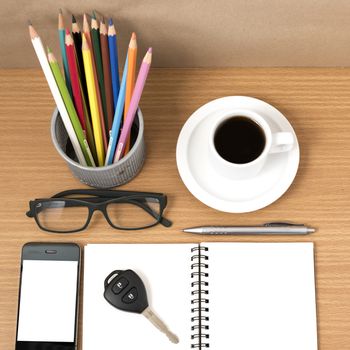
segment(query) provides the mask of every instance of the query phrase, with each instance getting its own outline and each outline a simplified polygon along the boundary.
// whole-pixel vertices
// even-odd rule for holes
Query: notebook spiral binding
[[[191,329],[192,333],[191,338],[192,342],[191,347],[196,349],[209,348],[209,336],[208,332],[209,328],[209,293],[208,286],[209,288],[208,275],[208,255],[205,254],[208,250],[208,247],[199,246],[191,249],[191,252],[194,253],[191,258],[191,293],[192,297],[191,304],[192,304],[191,311],[193,315],[191,319],[192,324]]]

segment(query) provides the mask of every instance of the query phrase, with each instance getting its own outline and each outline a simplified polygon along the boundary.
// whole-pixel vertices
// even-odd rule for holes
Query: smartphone
[[[28,243],[23,246],[21,260],[21,270],[19,295],[17,321],[16,344],[16,350],[73,350],[77,348],[78,301],[79,297],[80,263],[81,250],[77,244],[67,243]]]

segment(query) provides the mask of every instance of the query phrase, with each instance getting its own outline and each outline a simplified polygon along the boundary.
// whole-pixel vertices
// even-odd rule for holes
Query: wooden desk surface
[[[166,214],[174,223],[173,227],[168,229],[159,226],[140,232],[128,233],[111,229],[98,212],[88,230],[79,234],[63,236],[49,235],[39,230],[34,221],[25,216],[29,200],[38,197],[48,197],[61,190],[83,187],[72,175],[52,145],[49,132],[51,114],[54,106],[48,87],[40,70],[0,70],[0,136],[1,144],[0,191],[2,204],[0,212],[0,349],[7,350],[14,349],[21,245],[30,241],[74,241],[81,245],[94,242],[112,243],[125,242],[198,242],[206,238],[181,233],[180,228],[208,223],[217,224],[256,224],[276,220],[289,220],[319,227],[315,234],[303,237],[214,237],[218,241],[314,241],[316,246],[317,301],[318,312],[319,350],[349,349],[350,339],[350,116],[350,69],[244,69],[152,69],[141,103],[146,125],[147,160],[141,174],[122,189],[165,192],[168,196],[169,202]],[[229,95],[245,95],[257,97],[274,105],[288,118],[298,135],[301,151],[300,167],[296,178],[288,192],[274,204],[256,212],[245,214],[229,214],[219,212],[207,207],[193,197],[184,186],[178,174],[175,161],[175,148],[178,134],[183,124],[195,109],[213,99]]]

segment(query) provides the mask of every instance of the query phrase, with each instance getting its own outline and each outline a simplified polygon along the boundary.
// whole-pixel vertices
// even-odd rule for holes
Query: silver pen
[[[273,222],[269,223],[266,223],[261,226],[208,226],[185,228],[182,232],[191,233],[209,235],[261,235],[259,234],[277,235],[281,234],[282,235],[303,235],[315,232],[315,228],[308,227],[303,224],[298,224],[283,222]]]

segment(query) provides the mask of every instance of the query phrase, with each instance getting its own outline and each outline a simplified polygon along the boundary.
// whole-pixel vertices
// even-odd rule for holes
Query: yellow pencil
[[[94,78],[92,62],[91,53],[89,46],[86,39],[85,34],[82,34],[82,50],[84,66],[89,99],[90,105],[90,109],[93,127],[93,130],[95,141],[99,166],[104,166],[104,162],[105,158],[102,131],[100,123],[100,117],[97,98],[97,95]]]

